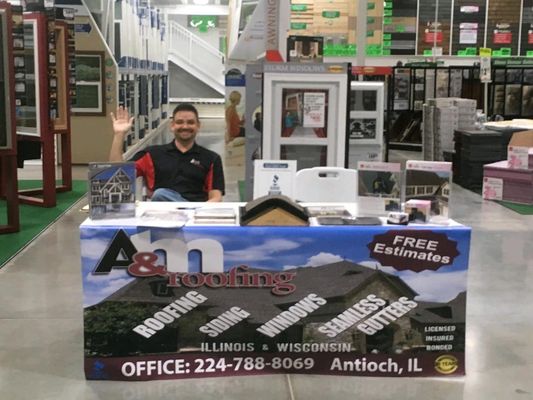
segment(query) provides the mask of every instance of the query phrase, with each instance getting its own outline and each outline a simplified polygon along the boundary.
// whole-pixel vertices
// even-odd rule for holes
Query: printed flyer
[[[81,227],[81,243],[84,302],[84,341],[85,371],[87,379],[110,380],[147,380],[282,373],[330,374],[336,375],[410,377],[464,375],[465,312],[470,229],[461,225],[424,227],[377,226],[297,227],[186,226],[174,229],[110,226],[87,220]]]

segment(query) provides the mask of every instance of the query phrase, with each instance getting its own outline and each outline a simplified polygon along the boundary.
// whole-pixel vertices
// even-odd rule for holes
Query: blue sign
[[[92,30],[92,28],[91,24],[87,23],[85,24],[74,24],[75,26],[75,32],[78,33],[85,33],[89,34]]]

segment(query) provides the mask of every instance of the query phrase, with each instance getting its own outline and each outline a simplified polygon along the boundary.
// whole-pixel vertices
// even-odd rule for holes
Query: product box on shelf
[[[484,167],[483,198],[490,200],[501,200],[525,204],[533,204],[533,169],[512,169],[506,160],[486,165]]]

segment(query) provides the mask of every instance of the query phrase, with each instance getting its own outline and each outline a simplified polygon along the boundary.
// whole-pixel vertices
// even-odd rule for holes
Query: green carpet
[[[52,223],[56,220],[87,192],[87,181],[73,181],[73,189],[69,192],[57,193],[57,203],[56,207],[48,208],[20,204],[19,208],[20,222],[20,231],[15,233],[5,234],[0,234],[0,267],[26,246]],[[19,182],[19,190],[40,187],[42,181],[33,181],[25,180]],[[6,207],[6,200],[0,200],[0,225],[5,225],[7,222]]]
[[[528,205],[509,202],[503,201],[497,201],[497,203],[518,213],[522,215],[533,215],[533,205]]]

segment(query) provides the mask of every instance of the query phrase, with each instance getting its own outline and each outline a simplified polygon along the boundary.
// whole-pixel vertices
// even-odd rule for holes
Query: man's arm
[[[217,154],[214,160],[213,165],[213,175],[212,177],[213,183],[208,193],[208,202],[222,202],[225,189],[225,182],[223,169],[221,157]]]
[[[214,189],[208,192],[208,198],[207,202],[221,202],[222,200],[222,192],[219,190]]]
[[[123,146],[124,138],[127,133],[131,129],[134,118],[129,116],[128,110],[121,106],[116,109],[116,116],[112,111],[110,114],[113,126],[113,138],[111,147],[109,155],[109,161],[123,161]]]

